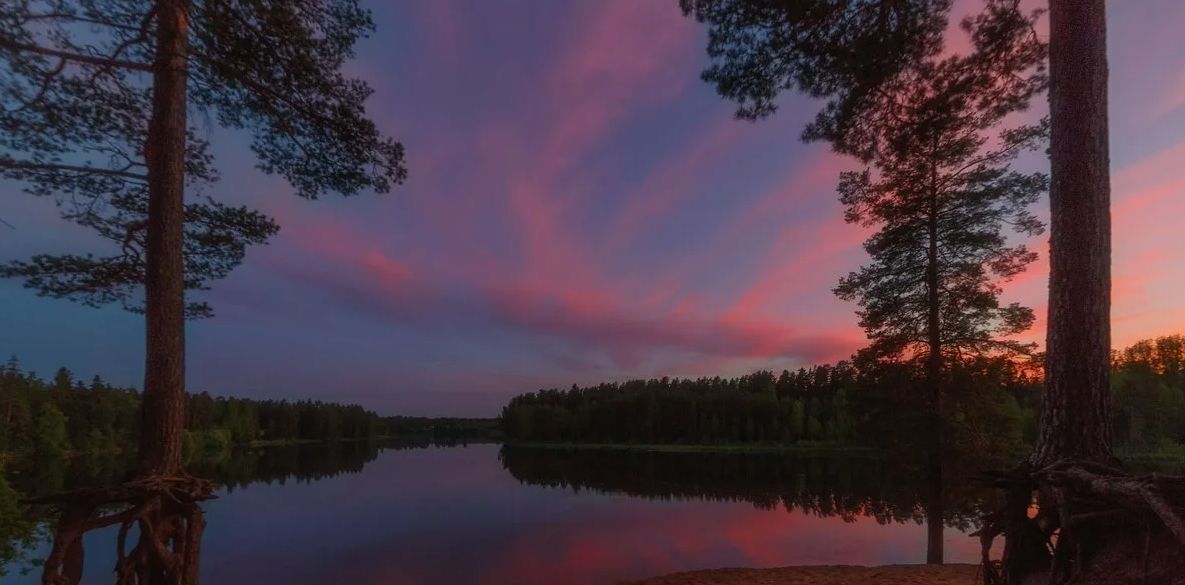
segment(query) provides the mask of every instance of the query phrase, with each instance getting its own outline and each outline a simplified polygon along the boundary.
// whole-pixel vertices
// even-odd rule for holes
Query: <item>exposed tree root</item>
[[[77,585],[81,580],[84,562],[83,537],[89,531],[119,524],[115,572],[115,585],[196,585],[198,581],[198,564],[201,537],[206,523],[199,502],[214,498],[212,482],[190,476],[148,476],[116,487],[81,490],[28,501],[32,504],[50,505],[58,509],[60,514],[53,545],[43,567],[42,585]],[[134,525],[138,532],[137,544],[128,552],[127,540]]]
[[[1116,468],[1087,461],[1064,460],[1034,471],[1025,464],[1013,471],[991,477],[991,482],[1007,491],[1005,507],[985,517],[982,529],[974,534],[981,539],[984,582],[988,585],[1069,584],[1185,585],[1185,477],[1153,474],[1134,476]],[[998,562],[991,559],[992,545],[998,536],[1006,537],[1002,555]]]

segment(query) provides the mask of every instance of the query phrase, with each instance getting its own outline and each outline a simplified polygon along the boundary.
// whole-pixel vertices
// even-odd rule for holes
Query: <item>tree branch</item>
[[[14,110],[11,110],[7,113],[15,113],[23,111],[31,107],[42,99],[48,91],[53,79],[57,77],[63,70],[67,61],[65,58],[60,58],[56,67],[46,74],[37,93],[29,100],[22,100],[22,105]]]
[[[36,20],[64,20],[90,24],[94,24],[123,30],[138,31],[137,27],[132,26],[110,21],[85,17],[70,13],[62,12],[56,12],[54,13],[31,14],[23,17],[22,20],[26,22]]]
[[[0,37],[0,48],[21,52],[26,52],[59,58],[64,60],[106,67],[115,67],[144,72],[153,72],[153,66],[139,62],[86,55],[15,42],[7,38]]]
[[[144,174],[134,173],[127,170],[130,166],[123,169],[107,169],[74,165],[29,162],[5,158],[0,158],[0,169],[6,169],[36,171],[61,171],[85,174],[98,174],[145,181],[149,178]]]

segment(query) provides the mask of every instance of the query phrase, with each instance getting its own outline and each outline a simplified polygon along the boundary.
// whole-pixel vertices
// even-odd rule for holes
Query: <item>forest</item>
[[[188,456],[223,452],[236,445],[282,444],[300,442],[370,441],[383,437],[420,437],[430,440],[479,439],[489,436],[494,423],[490,420],[391,416],[383,417],[358,405],[318,401],[259,400],[216,396],[204,392],[187,395],[185,449]],[[30,455],[42,460],[59,458],[65,455],[118,453],[139,444],[141,396],[135,389],[112,386],[96,374],[88,384],[61,367],[48,382],[22,369],[17,358],[11,358],[0,370],[0,410],[5,424],[0,425],[0,455]]]
[[[890,443],[901,447],[925,442],[922,415],[916,407],[924,390],[921,374],[909,364],[856,359],[779,373],[764,370],[734,378],[652,379],[544,390],[516,396],[503,409],[501,422],[507,440],[525,442],[681,444],[729,444],[770,443],[802,445],[870,446]],[[943,413],[952,450],[1014,455],[1035,438],[1041,378],[1036,362],[981,358],[952,366]],[[1170,455],[1185,452],[1185,335],[1172,335],[1138,342],[1115,353],[1112,361],[1116,443],[1123,452]]]

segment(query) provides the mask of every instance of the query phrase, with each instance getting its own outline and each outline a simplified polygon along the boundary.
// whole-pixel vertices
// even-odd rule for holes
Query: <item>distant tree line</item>
[[[494,439],[499,430],[496,419],[441,417],[381,416],[358,405],[319,401],[260,400],[213,396],[204,392],[187,395],[185,444],[187,454],[221,452],[237,445],[255,442],[278,443],[330,441],[367,441],[385,437],[413,437],[422,444],[451,444]],[[55,458],[70,453],[106,453],[135,448],[139,440],[141,394],[133,389],[113,386],[95,375],[88,384],[76,378],[68,369],[60,368],[51,380],[45,381],[32,372],[23,371],[15,357],[0,368],[0,453],[36,455],[40,458]]]
[[[639,380],[560,390],[542,390],[514,397],[502,411],[503,431],[509,440],[623,443],[718,443],[823,441],[844,443],[854,438],[847,397],[855,382],[855,370],[847,361],[834,365],[814,366],[776,376],[767,370],[735,378],[720,377],[692,379],[670,378]]]
[[[1114,355],[1111,380],[1114,396],[1114,439],[1117,446],[1125,451],[1146,452],[1153,451],[1166,454],[1185,455],[1185,335],[1173,335],[1138,342]]]
[[[858,356],[852,360],[780,372],[761,371],[734,378],[661,378],[536,391],[516,396],[502,409],[501,426],[507,440],[520,442],[700,444],[741,444],[752,443],[862,445],[912,449],[925,443],[926,374],[914,361],[886,362]],[[1039,361],[981,357],[951,363],[943,418],[953,456],[969,452],[1014,456],[1035,439],[1041,380]],[[1185,336],[1176,335],[1139,342],[1116,353],[1113,362],[1117,445],[1128,451],[1185,452]]]
[[[96,375],[88,384],[76,379],[68,369],[60,368],[49,382],[23,370],[13,357],[0,370],[0,453],[18,453],[54,458],[69,453],[108,452],[136,448],[140,430],[140,394],[133,389],[110,385]],[[189,450],[218,450],[237,444],[260,440],[281,442],[302,441],[363,440],[378,437],[381,425],[378,415],[359,406],[317,401],[256,400],[237,398],[215,397],[204,393],[188,395],[186,443]]]
[[[910,362],[891,364],[859,359],[780,372],[762,371],[734,378],[663,378],[538,391],[514,397],[502,410],[502,428],[508,440],[529,442],[738,444],[755,443],[851,445],[873,444],[889,438],[899,447],[923,442],[925,384],[917,364]],[[1027,392],[1035,395],[1035,378],[1009,360],[984,360],[968,362],[957,372],[963,390],[953,391],[946,416],[957,441],[1004,452],[1020,445],[1028,422],[1020,401]],[[974,423],[991,418],[994,430],[980,429]],[[986,384],[988,397],[978,395]],[[1006,447],[994,444],[1007,440]]]
[[[388,416],[380,419],[380,428],[384,436],[415,440],[413,444],[426,446],[431,445],[450,446],[448,445],[494,440],[500,435],[500,425],[498,419],[486,418],[439,417]]]

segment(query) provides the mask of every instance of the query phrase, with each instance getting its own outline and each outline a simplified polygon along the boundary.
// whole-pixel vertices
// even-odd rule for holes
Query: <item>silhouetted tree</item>
[[[779,92],[796,89],[827,100],[826,104],[805,135],[821,139],[847,127],[852,115],[866,109],[881,85],[908,67],[940,52],[951,0],[679,0],[683,13],[709,25],[708,53],[713,62],[703,73],[704,80],[715,85],[721,95],[738,103],[737,117],[754,120],[774,114]]]
[[[1017,152],[1040,145],[1044,126],[996,132],[1006,116],[1026,107],[1031,97],[1044,87],[1044,49],[1032,29],[1032,19],[992,3],[983,13],[962,23],[972,38],[972,54],[918,62],[881,86],[872,99],[873,107],[863,110],[833,139],[839,149],[861,157],[872,168],[842,173],[839,188],[848,221],[881,228],[864,244],[874,263],[842,279],[835,291],[842,299],[859,301],[861,324],[872,343],[870,350],[874,357],[915,362],[923,373],[931,439],[928,443],[930,484],[936,489],[942,488],[944,432],[943,388],[950,364],[978,355],[1021,352],[1027,348],[1007,337],[1028,329],[1033,321],[1032,309],[1015,304],[1001,307],[999,282],[1020,273],[1036,256],[1023,245],[1008,245],[1006,226],[1025,235],[1037,235],[1043,227],[1027,209],[1046,190],[1047,178],[1041,173],[1023,174],[1008,169]],[[930,496],[928,562],[943,563],[941,493]]]
[[[1169,531],[1185,543],[1185,525],[1158,494],[1181,491],[1171,480],[1125,477],[1113,468],[1112,421],[1109,381],[1110,299],[1110,209],[1105,1],[1049,0],[1051,207],[1049,313],[1045,360],[1045,382],[1039,435],[1027,466],[1006,482],[1014,489],[1005,511],[991,531],[1007,532],[1002,579],[1018,581],[1027,573],[1053,570],[1055,579],[1107,577],[1113,583],[1122,575],[1136,581],[1138,551],[1123,551],[1138,539],[1115,529],[1105,543],[1092,542],[1092,550],[1107,552],[1086,557],[1067,553],[1083,544],[1072,535],[1080,531],[1089,543],[1110,526],[1060,527],[1056,558],[1047,556],[1048,534],[1058,528],[1059,519],[1051,517],[1053,510],[1065,510],[1065,493],[1080,492],[1127,508],[1146,500],[1160,520],[1157,542]],[[877,93],[880,85],[941,44],[932,34],[893,36],[885,31],[916,30],[901,23],[942,21],[950,3],[903,0],[826,1],[730,0],[681,0],[682,8],[710,24],[709,54],[715,61],[704,75],[723,95],[739,102],[741,117],[761,117],[773,111],[770,105],[780,90],[797,87],[830,101],[805,136],[835,140],[868,103],[858,98]],[[1035,521],[1025,516],[1034,487],[1055,481],[1074,482],[1073,490],[1044,491],[1047,515]],[[1176,563],[1144,562],[1157,573],[1144,579],[1166,579],[1180,569]],[[828,25],[845,21],[827,16],[854,14],[882,20],[850,20],[847,28]],[[863,63],[877,75],[853,76],[851,61]],[[906,49],[891,54],[876,50],[894,46],[884,39],[902,39]],[[1162,559],[1180,559],[1181,554],[1157,546]],[[1018,10],[1017,0],[987,2]],[[893,17],[901,13],[926,16],[910,19]],[[989,564],[988,580],[998,578]],[[1170,498],[1185,501],[1179,493]]]
[[[370,16],[355,0],[158,0],[148,3],[125,0],[29,0],[5,10],[0,20],[0,54],[7,67],[0,73],[7,104],[0,120],[5,154],[0,163],[4,176],[28,182],[33,193],[85,198],[66,214],[130,244],[142,233],[146,358],[140,459],[143,476],[172,476],[181,472],[185,393],[184,342],[185,290],[196,275],[186,273],[186,226],[225,222],[202,247],[221,249],[205,276],[217,276],[228,260],[233,266],[237,247],[266,239],[275,227],[259,214],[212,205],[195,208],[184,201],[186,183],[209,181],[212,161],[188,119],[191,111],[208,113],[224,127],[251,130],[260,170],[285,177],[301,196],[312,198],[331,191],[348,195],[367,189],[384,191],[405,177],[401,145],[380,135],[361,105],[371,91],[365,83],[342,76],[340,69],[356,41],[373,26]],[[67,259],[14,266],[15,274],[29,276],[50,295],[82,288],[83,298],[98,302],[109,299],[90,289],[121,291],[140,278],[128,263]],[[196,564],[158,559],[141,579],[196,582]],[[114,210],[92,219],[85,210],[102,195]],[[74,554],[69,543],[52,551],[47,571]],[[193,240],[201,240],[209,231],[198,227]],[[139,215],[141,222],[120,225]]]
[[[185,186],[199,190],[216,176],[206,145],[188,119],[190,111],[208,112],[223,126],[252,130],[260,169],[286,177],[301,196],[312,198],[327,192],[351,194],[367,189],[384,191],[405,177],[401,145],[382,137],[361,106],[371,91],[364,82],[344,77],[339,70],[356,40],[374,25],[355,0],[303,0],[292,2],[221,0],[159,0],[150,4],[118,0],[48,0],[21,2],[0,16],[0,56],[7,66],[0,75],[8,107],[0,115],[4,154],[0,161],[2,175],[26,182],[34,194],[57,196],[66,206],[64,215],[121,244],[121,255],[97,260],[88,256],[35,257],[31,262],[10,265],[8,270],[45,294],[72,297],[93,304],[128,299],[137,285],[144,284],[147,331],[143,443],[140,450],[145,473],[172,473],[180,469],[184,371],[184,291],[221,276],[241,260],[244,246],[262,241],[276,231],[270,220],[258,213],[211,202],[185,204]]]
[[[1019,152],[1039,146],[1044,136],[1044,125],[996,132],[1005,117],[1027,106],[1031,97],[1044,88],[1044,48],[1033,33],[1031,19],[993,5],[981,15],[963,22],[975,45],[971,55],[928,60],[912,66],[881,87],[873,101],[876,106],[853,118],[836,143],[860,156],[871,168],[841,173],[839,192],[847,221],[881,228],[864,243],[873,263],[843,278],[835,291],[842,299],[859,301],[861,324],[872,343],[871,350],[878,357],[915,359],[924,364],[932,413],[941,413],[940,381],[946,361],[979,354],[1023,351],[1028,347],[1005,337],[1026,330],[1034,320],[1032,310],[1017,304],[1000,306],[998,282],[1021,272],[1037,256],[1022,244],[1010,245],[1006,230],[1037,236],[1043,226],[1027,209],[1047,189],[1045,174],[1010,171],[1009,165]]]

